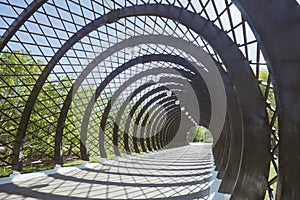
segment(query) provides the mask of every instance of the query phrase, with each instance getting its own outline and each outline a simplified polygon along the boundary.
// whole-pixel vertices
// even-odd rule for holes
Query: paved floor
[[[211,150],[211,145],[207,144],[194,144],[188,146],[161,151],[137,156],[133,156],[116,160],[108,160],[101,164],[89,164],[84,168],[71,167],[58,170],[58,173],[52,174],[46,176],[38,177],[12,183],[0,185],[0,199],[45,199],[58,200],[73,199],[77,200],[90,199],[181,199],[213,199],[211,188],[213,180],[213,168]]]

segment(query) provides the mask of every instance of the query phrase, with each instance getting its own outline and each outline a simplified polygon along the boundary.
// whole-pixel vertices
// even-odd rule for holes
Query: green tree
[[[10,156],[13,145],[14,140],[20,119],[21,113],[25,105],[28,96],[37,78],[41,71],[41,65],[42,63],[38,61],[36,62],[28,55],[23,51],[17,51],[13,52],[7,51],[0,54],[0,121],[1,133],[0,142],[0,146],[5,147],[6,151],[2,152],[0,155],[0,165],[4,167],[10,164]]]
[[[0,165],[7,172],[0,172],[0,176],[9,171],[11,160],[11,156],[13,145],[19,124],[21,115],[29,95],[33,87],[45,66],[43,62],[35,59],[29,54],[22,50],[12,52],[8,51],[0,53],[0,123],[1,129],[0,146],[5,147],[6,151],[0,153]],[[64,77],[50,77],[48,82],[45,83],[34,105],[34,111],[32,112],[24,141],[24,156],[23,160],[26,168],[31,167],[32,162],[40,160],[44,166],[53,165],[54,139],[55,132],[60,110],[65,97],[68,91],[66,88],[71,88],[72,81],[66,76]],[[69,128],[74,125],[73,121],[75,117],[69,116],[66,124]],[[74,139],[70,135],[66,135],[66,138]]]

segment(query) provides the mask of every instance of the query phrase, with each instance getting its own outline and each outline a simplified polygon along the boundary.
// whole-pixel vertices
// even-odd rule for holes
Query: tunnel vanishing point
[[[83,161],[92,162],[163,151],[184,147],[195,140],[200,126],[209,130],[213,136],[212,152],[217,178],[221,180],[218,191],[230,195],[230,199],[249,200],[264,199],[295,200],[300,198],[300,4],[295,0],[119,0],[59,1],[55,0],[0,0],[0,155],[0,177],[7,177],[12,174],[39,171]]]

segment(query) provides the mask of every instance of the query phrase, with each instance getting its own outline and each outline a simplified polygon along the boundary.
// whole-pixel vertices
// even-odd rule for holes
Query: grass
[[[273,178],[277,175],[277,173],[273,165],[271,163],[269,175],[269,180]],[[275,191],[277,187],[277,182],[275,182],[272,186],[274,190]]]
[[[79,165],[83,163],[83,160],[72,160],[74,161],[69,161],[64,163],[63,165],[64,167],[71,166]]]
[[[41,171],[46,170],[53,169],[55,165],[56,164],[49,164],[47,165],[34,165],[26,167],[24,167],[22,171],[19,172],[21,173],[28,173]],[[13,170],[12,170],[11,166],[8,166],[0,168],[0,178],[7,177],[11,174],[12,174]]]
[[[25,167],[24,168],[21,172],[22,173],[27,173],[40,171],[52,169],[55,167],[55,164],[53,163],[49,164],[37,164]],[[3,177],[8,177],[13,171],[11,167],[12,166],[8,166],[0,168],[0,178]],[[71,160],[64,162],[63,167],[74,166],[83,164],[83,160]],[[95,156],[90,158],[89,163],[96,163],[101,161],[102,160],[99,156]],[[113,154],[109,154],[106,159],[109,160],[115,159],[117,157]],[[137,153],[132,152],[131,156],[138,155]],[[119,157],[123,157],[127,155],[128,154],[123,154]],[[148,152],[142,152],[138,154],[143,154]]]
[[[269,180],[270,180],[276,176],[277,174],[275,169],[273,165],[274,164],[271,164],[269,174]],[[276,194],[277,184],[277,182],[275,182],[272,186],[274,196]],[[267,194],[265,198],[265,200],[269,200],[268,191]]]
[[[28,173],[42,171],[52,169],[54,168],[55,164],[51,164],[47,165],[39,165],[27,167],[22,170],[21,173]]]
[[[6,167],[1,167],[0,170],[0,177],[6,177],[10,175],[13,171],[11,167],[12,166],[4,166]]]

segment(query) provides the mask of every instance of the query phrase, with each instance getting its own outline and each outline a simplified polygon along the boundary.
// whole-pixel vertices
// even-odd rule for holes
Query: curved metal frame
[[[52,58],[47,65],[45,69],[39,77],[33,89],[32,90],[23,112],[17,134],[15,143],[13,163],[13,168],[18,169],[19,151],[21,143],[25,135],[26,127],[27,129],[29,119],[36,99],[43,85],[56,64],[65,53],[81,38],[89,33],[93,30],[107,23],[111,23],[119,19],[131,16],[146,15],[158,15],[171,18],[177,20],[178,16],[168,15],[170,13],[165,13],[163,10],[157,9],[157,5],[150,4],[148,5],[136,6],[125,8],[121,10],[109,12],[107,15],[102,16],[88,24],[71,37],[59,50]],[[86,69],[73,85],[66,99],[71,102],[73,90],[76,91],[79,86],[78,82],[82,81],[82,77],[85,77],[90,67],[88,65]],[[189,11],[173,6],[159,5],[165,7],[166,9],[171,8],[177,11],[188,12],[187,16],[195,17],[195,14]],[[102,53],[101,56],[106,54],[110,55],[109,51]],[[203,18],[199,17],[200,19],[209,23],[208,21]],[[97,60],[95,59],[90,65],[92,66]],[[124,11],[124,13],[120,14],[121,11]],[[186,25],[191,26],[188,22]],[[63,105],[68,108],[68,105]],[[59,120],[59,123],[62,123],[61,120]],[[178,21],[182,23],[181,19]],[[64,110],[64,107],[61,109]]]
[[[254,154],[253,149],[244,149],[244,154],[247,158],[241,166],[239,175],[241,179],[235,188],[239,187],[234,194],[241,197],[245,196],[244,190],[248,190],[239,186],[249,187],[248,183],[244,179],[244,177],[251,177],[255,180],[265,184],[265,187],[254,185],[250,186],[256,188],[258,196],[264,196],[264,192],[267,185],[267,181],[269,165],[268,153],[269,149],[268,141],[270,136],[267,124],[267,118],[263,100],[260,93],[257,80],[248,76],[252,73],[248,67],[249,63],[245,59],[239,49],[226,34],[221,32],[214,24],[201,17],[187,10],[173,6],[167,5],[155,5],[149,4],[147,5],[140,5],[121,9],[116,11],[112,11],[108,14],[101,17],[91,23],[79,31],[69,39],[51,60],[35,85],[27,102],[22,116],[18,133],[16,139],[16,150],[24,137],[25,131],[33,105],[43,84],[56,63],[71,46],[83,36],[107,22],[112,22],[124,17],[131,16],[130,13],[137,16],[142,15],[156,15],[174,19],[203,36],[219,54],[233,78],[232,80],[236,87],[243,112],[243,117],[245,121],[253,122],[257,120],[257,113],[260,113],[261,119],[264,123],[255,123],[249,126],[245,134],[245,142],[251,144],[255,141],[260,143]],[[253,162],[257,157],[261,157],[266,163],[257,165]],[[252,98],[255,105],[250,107],[249,102]],[[234,52],[236,53],[228,55],[226,52]],[[163,11],[166,9],[171,11],[167,13]],[[248,192],[249,197],[254,194]],[[13,162],[15,167],[16,162],[16,158]],[[226,50],[225,46],[232,51]],[[250,98],[244,100],[245,96]],[[247,83],[245,86],[242,82]],[[253,128],[256,129],[254,134]],[[248,120],[252,118],[254,120]],[[255,165],[252,167],[248,166]]]
[[[3,35],[1,36],[0,41],[0,51],[4,50],[3,49],[9,41],[19,29],[26,21],[28,19],[46,2],[48,1],[46,0],[36,0],[32,2],[31,3],[31,4],[27,6],[17,18],[9,27]]]
[[[158,110],[154,111],[150,119],[151,122],[151,118],[154,118],[152,117],[157,116],[156,118],[162,114],[164,110],[168,110],[174,108],[172,107],[176,107],[175,103],[174,105],[174,99],[173,101],[169,101],[164,104],[162,102],[166,101],[166,99],[162,100],[164,101],[158,102],[158,104],[161,104],[162,109],[156,109]],[[166,134],[161,134],[161,132],[159,132],[160,136],[160,139],[161,147],[167,146],[165,145],[168,143],[166,139],[167,138]],[[163,120],[159,120],[158,125],[157,123],[157,127],[158,127],[162,126]],[[154,133],[157,133],[158,131],[159,130],[155,129]],[[149,119],[145,117],[144,120],[144,121]],[[162,132],[162,129],[158,129],[161,130]],[[153,125],[155,124],[154,122]]]
[[[161,131],[166,133],[164,134],[167,135],[168,139],[166,142],[169,146],[173,144],[171,143],[175,136],[176,135],[169,133],[171,132],[165,131],[168,129],[166,129],[169,125],[170,121],[174,121],[176,118],[180,117],[180,112],[178,112],[178,110],[180,111],[179,107],[175,105],[171,105],[173,106],[170,106],[170,110],[167,112],[169,116],[166,121],[165,124],[164,129]],[[149,137],[151,142],[154,147],[156,147],[157,142],[157,138],[155,134],[154,136]],[[154,118],[153,122],[154,121],[158,123],[162,121],[160,117],[158,116],[152,118]],[[150,134],[152,127],[148,127],[146,131],[146,135],[150,135]],[[179,129],[174,129],[175,131],[173,132],[177,132],[178,130]],[[180,123],[178,121],[177,125],[179,126]],[[155,148],[155,150],[158,150],[160,148]]]
[[[134,124],[133,131],[133,141],[134,149],[136,153],[140,153],[138,146],[137,130],[137,126],[139,123],[142,116],[146,110],[147,109],[151,106],[153,105],[151,104],[156,104],[157,101],[161,101],[161,99],[172,99],[176,100],[177,99],[176,96],[167,97],[166,93],[161,94],[163,95],[159,95],[149,100],[142,108],[139,112],[137,116],[136,120]],[[162,148],[161,147],[158,142],[156,142],[158,149]],[[168,89],[167,90],[168,92]]]
[[[140,144],[144,152],[148,152],[147,151],[145,144],[145,142],[146,142],[146,146],[147,144],[148,139],[149,141],[149,137],[146,137],[146,141],[145,139],[145,127],[148,120],[150,116],[149,114],[148,113],[153,113],[151,116],[151,118],[154,114],[154,116],[163,111],[163,108],[165,108],[170,106],[174,105],[174,99],[173,97],[170,101],[168,98],[165,98],[163,99],[156,104],[160,105],[158,108],[154,107],[150,108],[149,111],[145,114],[143,119],[142,120],[141,126],[143,127],[140,133],[141,137],[140,142]],[[149,151],[152,151],[152,149],[150,146]],[[166,141],[162,141],[163,143],[164,145]],[[162,108],[160,107],[164,107]],[[150,119],[149,121],[151,121]],[[162,146],[164,146],[163,144]]]
[[[16,171],[21,169],[20,163],[22,158],[20,154],[21,147],[35,102],[44,84],[55,65],[74,44],[90,32],[105,24],[112,23],[122,18],[131,16],[150,15],[160,16],[175,20],[198,33],[205,38],[218,53],[226,66],[230,76],[229,82],[234,84],[231,89],[226,88],[226,93],[233,92],[228,99],[230,108],[222,137],[214,148],[219,175],[223,180],[220,190],[231,193],[233,198],[261,198],[264,194],[264,190],[266,186],[267,169],[266,164],[272,157],[266,152],[271,148],[268,144],[270,132],[267,128],[268,124],[263,102],[257,88],[257,82],[248,69],[249,64],[243,57],[236,44],[231,41],[225,33],[221,31],[211,22],[183,8],[178,8],[172,5],[150,5],[140,5],[114,10],[105,15],[100,17],[84,27],[69,39],[50,61],[33,88],[21,117],[13,151],[13,167]],[[284,199],[298,198],[299,176],[298,170],[300,152],[299,147],[291,150],[290,146],[297,147],[300,140],[298,132],[299,117],[296,111],[300,110],[298,104],[300,98],[296,89],[298,84],[299,46],[295,43],[299,36],[300,28],[293,23],[300,19],[300,11],[295,1],[281,2],[274,2],[271,7],[269,2],[265,2],[242,0],[233,0],[251,27],[267,60],[269,69],[273,77],[272,81],[275,88],[276,101],[278,106],[279,126],[281,132],[279,145],[280,169],[277,198]],[[1,37],[0,44],[0,51],[4,48],[21,26],[47,1],[39,0],[31,3],[15,20]],[[67,113],[72,101],[72,94],[76,91],[86,76],[97,63],[96,58],[79,77],[69,92],[64,104],[57,127],[57,134],[62,134]],[[238,150],[242,150],[243,155],[241,164],[236,158]],[[102,54],[102,60],[113,54],[108,51]],[[256,150],[248,147],[254,142],[258,142]],[[232,173],[238,175],[238,180],[233,185],[233,177]],[[56,144],[61,145],[61,137],[56,137]],[[245,134],[236,134],[241,128]],[[255,160],[261,160],[264,162],[256,164]],[[240,124],[236,123],[234,119],[240,120]],[[255,181],[261,183],[261,185],[255,185]],[[290,77],[290,81],[286,81],[286,77]],[[266,10],[258,9],[265,6]],[[256,191],[251,193],[248,188]],[[63,158],[56,157],[56,161]],[[225,131],[226,127],[231,132]],[[274,124],[274,116],[271,123]],[[237,145],[245,145],[237,147]]]
[[[280,138],[279,143],[279,178],[277,188],[276,199],[288,200],[289,199],[297,199],[300,195],[299,186],[300,188],[300,173],[299,169],[300,163],[300,147],[299,143],[300,139],[299,128],[300,121],[299,112],[300,109],[299,104],[300,96],[297,89],[300,83],[299,74],[299,67],[300,63],[299,58],[300,47],[296,41],[299,41],[300,27],[294,23],[300,21],[300,11],[299,6],[296,1],[272,2],[271,6],[268,2],[261,2],[257,0],[252,1],[238,0],[234,0],[234,2],[240,10],[242,14],[248,22],[254,33],[261,47],[263,53],[267,59],[268,67],[273,77],[272,81],[274,86],[276,102],[278,109]],[[267,9],[256,9],[262,7]]]
[[[112,103],[110,99],[110,103],[106,106],[104,114],[101,121],[101,130],[105,130],[106,120]],[[125,145],[127,149],[127,152],[131,153],[130,152],[128,145],[128,139],[125,135]],[[156,70],[158,69],[153,69],[151,70],[148,71],[152,73],[155,71],[162,72],[166,69],[162,69]],[[124,87],[120,88],[115,92],[116,96],[124,89],[122,88]],[[136,139],[134,139],[135,151],[138,152],[137,147],[137,143]],[[121,107],[122,113],[118,112],[118,116],[122,115],[124,108],[124,103]],[[114,127],[114,131],[115,130],[113,135],[115,135],[118,129],[116,128],[118,127]],[[210,103],[206,101],[205,102],[205,103],[198,105],[207,105]],[[115,126],[120,122],[120,118],[119,117],[116,124],[115,122]],[[126,86],[129,84],[125,82],[123,86]],[[130,81],[130,82],[136,78],[131,78]],[[144,76],[148,74],[144,72],[143,75]],[[112,97],[111,99],[116,99],[116,97]],[[198,99],[203,99],[203,96],[200,96],[202,97]],[[169,72],[171,73],[174,71],[172,70]],[[204,92],[205,90],[206,92],[207,88],[203,90]],[[138,76],[140,76],[140,74],[135,75]],[[188,75],[184,75],[185,77]],[[127,102],[128,98],[127,100],[124,102]],[[205,87],[205,84],[204,86],[201,87]],[[129,124],[128,126],[125,127],[129,127]],[[172,58],[172,57],[173,56],[169,57]],[[202,90],[198,90],[201,91],[203,91]],[[196,93],[199,94],[199,92]],[[132,96],[129,97],[132,98]],[[134,106],[133,109],[135,108]],[[87,122],[89,121],[88,119]],[[201,83],[200,81],[199,83]],[[94,99],[93,97],[92,99]],[[204,121],[206,121],[205,119]],[[205,93],[204,94],[205,96]]]
[[[83,151],[82,155],[83,159],[87,159],[85,150],[85,146],[86,134],[89,118],[94,104],[97,100],[101,93],[113,78],[127,69],[137,64],[141,64],[154,61],[160,61],[171,62],[182,66],[197,73],[198,74],[193,65],[184,59],[178,56],[158,54],[153,54],[151,55],[146,55],[133,59],[128,62],[123,64],[118,68],[111,73],[97,88],[91,99],[88,104],[87,108],[85,112],[81,128],[81,150]],[[67,113],[63,108],[60,116],[65,116],[60,118],[60,123],[58,124],[56,137],[55,142],[56,140],[56,145],[55,157],[58,163],[62,163],[62,158],[60,154],[62,145],[61,143],[64,120],[66,119]],[[114,93],[114,97],[111,98],[116,100],[116,98],[124,88],[126,88],[132,81],[136,80],[140,77],[146,76],[146,73],[135,75],[135,76],[128,81],[123,84],[121,88],[120,88]],[[108,106],[106,106],[104,113],[104,119],[106,119],[110,108],[114,101],[110,101]],[[100,129],[105,130],[106,120],[101,120],[101,125]],[[152,70],[152,73],[160,73],[163,71],[160,69],[156,70]],[[198,84],[205,84],[201,78]],[[100,148],[104,151],[103,143]],[[106,154],[100,155],[106,157]],[[174,72],[170,69],[170,73]],[[100,137],[103,139],[103,136]],[[69,103],[66,104],[70,105]]]
[[[168,135],[166,136],[170,139],[165,141],[166,144],[162,145],[158,145],[158,147],[162,148],[171,143],[173,138],[175,137],[174,134],[172,136],[166,131],[168,126],[169,121],[173,119],[174,118],[171,114],[174,112],[178,111],[179,106],[175,105],[171,105],[173,106],[169,106],[168,109],[166,108],[167,112],[169,108],[172,111],[170,111],[165,114],[168,114],[166,121],[162,120],[161,119],[163,113],[161,112],[156,116],[157,115],[153,115],[152,119],[154,123],[155,122],[151,128],[150,126],[148,130],[147,128],[147,133],[149,136],[149,129],[151,132],[158,133],[153,137],[152,137],[156,144],[158,144],[163,140],[160,140],[161,135]],[[158,128],[162,126],[163,126],[162,129]],[[178,127],[180,123],[177,123]],[[166,134],[161,134],[161,132],[164,133]],[[158,131],[158,130],[162,130],[159,132]],[[164,124],[161,123],[165,122],[164,123]],[[178,129],[175,130],[178,131]],[[153,130],[154,128],[154,131],[152,131]],[[153,127],[154,126],[156,127]]]

